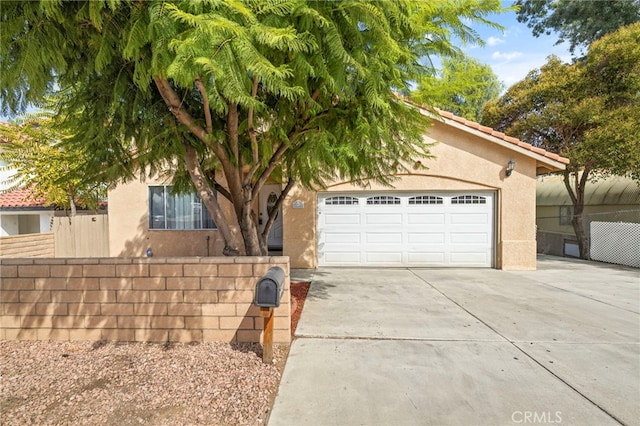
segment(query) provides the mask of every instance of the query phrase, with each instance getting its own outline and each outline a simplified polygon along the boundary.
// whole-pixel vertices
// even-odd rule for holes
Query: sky
[[[543,65],[549,55],[554,54],[560,57],[563,62],[572,62],[567,42],[561,45],[555,45],[558,38],[557,33],[546,36],[534,37],[530,28],[526,24],[518,22],[514,10],[496,15],[491,15],[488,19],[501,25],[505,28],[504,32],[487,26],[474,25],[473,27],[487,44],[483,47],[475,46],[461,46],[464,53],[478,60],[482,63],[491,66],[498,79],[504,83],[506,88],[525,78],[528,72]],[[504,7],[512,5],[513,1],[502,1]]]

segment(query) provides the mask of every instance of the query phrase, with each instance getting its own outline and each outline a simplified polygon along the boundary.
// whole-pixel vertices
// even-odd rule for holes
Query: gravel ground
[[[263,364],[260,346],[256,344],[237,344],[213,343],[161,345],[137,343],[0,341],[0,424],[5,425],[205,425],[265,425],[279,383],[288,345],[274,345],[274,365]]]

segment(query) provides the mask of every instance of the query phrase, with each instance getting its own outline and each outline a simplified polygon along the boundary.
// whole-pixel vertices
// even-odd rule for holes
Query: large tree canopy
[[[436,75],[423,75],[419,81],[417,89],[411,95],[416,101],[446,110],[464,118],[477,122],[481,120],[482,107],[486,102],[499,96],[504,87],[492,70],[490,66],[481,63],[475,59],[462,54],[443,58],[441,71]]]
[[[532,29],[533,35],[537,37],[543,34],[550,34],[555,31],[559,36],[558,44],[567,41],[573,54],[577,48],[586,48],[594,41],[624,26],[640,21],[640,0],[517,0],[515,4],[519,6],[517,20],[526,24]]]
[[[623,175],[630,174],[640,180],[640,22],[620,29],[592,44],[584,61],[570,65],[562,63],[557,57],[551,57],[546,65],[529,73],[525,79],[510,88],[499,100],[487,103],[484,110],[484,123],[548,150],[570,158],[571,162],[564,173],[565,184],[574,206],[573,226],[580,245],[581,256],[586,258],[588,254],[582,219],[585,188],[589,180],[611,174]]]
[[[421,65],[420,58],[436,54],[449,55],[456,50],[449,40],[454,35],[466,41],[478,40],[468,22],[488,23],[484,16],[501,10],[499,0],[379,1],[240,0],[236,1],[161,1],[111,0],[104,2],[1,2],[0,87],[4,112],[15,113],[52,92],[57,92],[56,112],[75,136],[68,141],[95,152],[95,167],[111,163],[125,178],[142,169],[154,174],[169,164],[177,168],[176,176],[187,176],[213,217],[226,244],[224,253],[266,254],[265,240],[278,208],[261,231],[253,212],[259,191],[268,180],[282,182],[283,188],[278,207],[294,184],[321,185],[326,178],[336,176],[354,181],[372,178],[384,182],[412,156],[429,154],[420,137],[426,123],[419,113],[398,100],[393,92],[408,93],[411,83],[430,70]],[[226,217],[214,193],[231,201],[234,214]],[[238,245],[230,231],[237,222],[243,243]]]

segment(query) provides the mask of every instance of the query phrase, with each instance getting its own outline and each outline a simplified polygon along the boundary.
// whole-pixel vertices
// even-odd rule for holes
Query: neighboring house
[[[31,193],[28,189],[21,188],[5,192],[0,194],[0,236],[7,236],[27,234],[51,232],[51,225],[54,215],[54,208],[45,204],[44,200],[32,197]]]
[[[559,175],[539,176],[536,194],[536,220],[538,232],[538,252],[562,256],[580,256],[575,235],[571,222],[573,211],[572,203],[563,181],[563,177]],[[587,184],[585,192],[584,224],[587,237],[591,241],[591,230],[593,222],[640,224],[640,184],[629,177],[614,176]],[[640,250],[640,234],[637,234],[638,241],[635,245],[636,251]],[[616,245],[620,246],[622,242],[619,238]],[[625,239],[632,236],[626,234]]]
[[[447,112],[440,112],[425,138],[426,142],[439,142],[431,148],[432,159],[414,159],[429,168],[398,176],[392,188],[373,183],[365,189],[347,182],[331,182],[320,193],[295,187],[290,193],[268,242],[271,248],[282,248],[283,255],[290,256],[291,268],[315,268],[321,266],[340,266],[489,267],[505,269],[536,269],[535,202],[536,176],[564,169],[567,159]],[[148,247],[157,256],[193,256],[220,255],[223,246],[215,229],[205,229],[210,222],[197,199],[176,200],[159,181],[141,183],[137,181],[113,189],[109,194],[110,247],[112,256],[144,256]],[[279,190],[278,185],[268,185],[260,194],[258,215],[265,217],[269,201]]]

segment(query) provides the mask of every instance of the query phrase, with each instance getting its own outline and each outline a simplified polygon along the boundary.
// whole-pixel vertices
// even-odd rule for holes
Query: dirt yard
[[[137,343],[0,341],[0,425],[171,425],[184,424],[213,425],[264,425],[267,419],[276,394],[289,347],[285,345],[274,345],[274,362],[270,365],[263,364],[261,346],[257,344],[204,343],[188,344],[153,344]],[[292,334],[299,319],[309,286],[308,283],[292,283]]]

